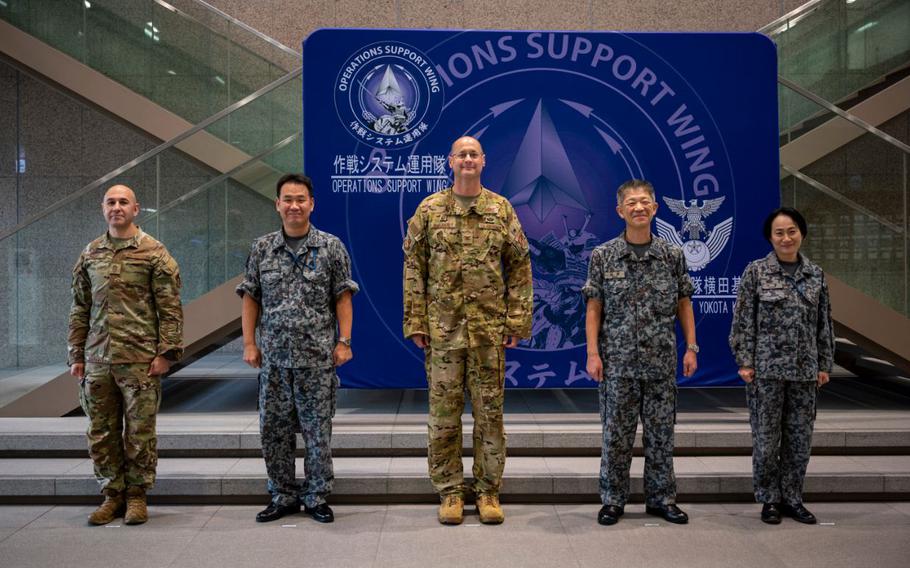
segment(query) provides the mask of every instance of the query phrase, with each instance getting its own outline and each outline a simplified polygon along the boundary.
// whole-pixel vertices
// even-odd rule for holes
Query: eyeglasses
[[[461,152],[457,154],[451,154],[451,158],[452,157],[459,160],[464,160],[469,158],[473,160],[479,159],[483,154],[476,152],[473,151],[469,152]]]

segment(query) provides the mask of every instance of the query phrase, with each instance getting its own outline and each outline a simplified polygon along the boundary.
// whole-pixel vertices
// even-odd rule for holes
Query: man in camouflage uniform
[[[115,185],[105,193],[102,209],[109,230],[84,248],[73,270],[72,291],[73,301],[69,319],[68,360],[71,375],[80,378],[80,403],[89,419],[88,438],[90,455],[105,498],[101,506],[89,516],[89,522],[97,525],[106,524],[125,512],[125,524],[141,524],[147,521],[146,491],[154,484],[157,464],[156,415],[160,405],[161,387],[160,379],[182,355],[182,309],[179,293],[181,282],[177,264],[162,244],[142,231],[134,222],[139,206],[133,191],[124,185]]]
[[[505,461],[505,434],[503,424],[504,382],[504,347],[515,347],[520,338],[530,338],[532,307],[532,277],[528,243],[513,208],[506,199],[481,186],[480,175],[486,161],[479,141],[465,136],[454,143],[448,160],[454,174],[454,186],[424,199],[409,222],[404,247],[404,335],[425,351],[429,394],[428,455],[430,478],[441,499],[438,517],[442,524],[457,524],[463,521],[464,477],[462,462],[462,417],[465,387],[470,393],[473,411],[474,487],[481,522],[497,524],[505,519],[498,498]]]
[[[753,484],[756,501],[763,504],[761,520],[770,524],[780,524],[782,512],[803,523],[814,524],[817,518],[802,504],[803,483],[811,452],[811,443],[816,413],[817,389],[827,383],[834,363],[834,338],[828,289],[822,269],[798,251],[808,226],[799,211],[785,207],[772,212],[765,221],[764,234],[775,250],[765,257],[750,263],[743,273],[734,310],[729,342],[739,369],[739,375],[745,381],[753,441]]]
[[[583,290],[586,300],[587,372],[598,382],[603,433],[600,490],[603,506],[598,515],[598,522],[605,525],[615,524],[623,513],[628,496],[632,451],[639,415],[642,423],[645,460],[644,481],[646,512],[678,524],[685,524],[689,517],[676,506],[676,485],[673,467],[674,430],[676,403],[676,347],[674,321],[678,317],[687,345],[682,367],[685,376],[691,376],[697,367],[694,315],[690,297],[693,291],[682,250],[651,234],[650,227],[658,207],[652,184],[643,180],[630,180],[619,187],[617,195],[617,213],[625,222],[624,234],[595,248],[590,259],[588,278]]]
[[[315,204],[311,179],[299,174],[287,174],[278,181],[276,207],[282,221],[282,229],[253,241],[243,280],[236,289],[242,300],[243,360],[254,368],[259,368],[259,403],[261,444],[268,475],[268,486],[272,499],[266,509],[257,514],[257,522],[268,522],[299,511],[301,500],[307,513],[319,522],[333,522],[334,515],[326,500],[334,481],[331,447],[332,419],[335,413],[338,378],[335,369],[351,359],[352,295],[358,291],[358,285],[352,280],[350,258],[339,238],[314,228],[309,220]],[[305,445],[305,483],[297,484],[295,469],[296,434],[302,432]],[[259,345],[255,342],[258,323]]]

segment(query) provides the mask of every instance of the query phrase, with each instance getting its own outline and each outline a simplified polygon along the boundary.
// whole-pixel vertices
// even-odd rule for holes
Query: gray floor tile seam
[[[571,551],[574,564],[577,568],[581,568],[583,565],[573,539],[571,537],[571,532],[560,513],[559,508],[555,505],[551,505],[552,511],[555,515],[558,521],[562,536],[565,541],[565,545],[569,551]]]
[[[188,528],[192,531],[192,535],[180,546],[174,547],[172,550],[172,559],[166,564],[166,568],[170,568],[178,565],[181,560],[197,538],[201,535],[205,527],[215,515],[214,511],[201,527],[196,527],[192,528],[188,527],[183,527],[181,530],[185,532]],[[219,507],[216,511],[221,509]]]
[[[910,466],[906,467],[906,471],[888,469],[885,471],[877,471],[885,468],[876,468],[872,467],[870,458],[880,458],[884,456],[876,456],[865,455],[861,456],[842,456],[856,465],[856,467],[861,469],[863,473],[867,473],[875,475],[881,474],[885,475],[892,474],[895,476],[902,476],[900,475],[910,476]],[[897,456],[886,456],[889,457],[899,457]]]
[[[392,422],[394,426],[397,426],[401,417],[403,413],[403,409],[405,406],[405,392],[400,392],[398,396],[397,402],[395,406],[394,418]]]
[[[386,534],[385,528],[389,512],[389,506],[385,505],[383,508],[383,514],[379,526],[378,533],[372,559],[370,564],[370,568],[377,565],[380,560],[383,547],[382,546],[384,538]]]
[[[15,535],[24,530],[31,525],[49,513],[55,506],[49,506],[46,510],[36,517],[32,519],[23,525],[17,528],[5,537],[0,539],[0,546]]]
[[[242,458],[236,458],[230,466],[228,466],[227,471],[226,469],[225,475],[229,475],[231,472],[233,470],[241,464],[241,462]]]
[[[906,517],[910,517],[910,509],[905,509],[900,507],[894,503],[888,503],[889,508],[894,511]]]
[[[90,459],[86,458],[73,465],[63,474],[65,476],[84,466],[86,463],[90,461]]]

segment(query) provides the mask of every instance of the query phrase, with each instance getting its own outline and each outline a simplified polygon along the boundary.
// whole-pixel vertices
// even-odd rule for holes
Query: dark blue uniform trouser
[[[332,419],[336,409],[337,376],[334,368],[320,369],[303,368],[295,369],[270,366],[262,368],[259,378],[259,405],[261,444],[268,475],[268,488],[274,502],[282,506],[300,502],[309,507],[324,503],[333,486],[334,478],[331,450]],[[302,484],[297,484],[295,462],[297,431],[302,433],[305,449],[304,465],[306,478]]]
[[[815,381],[789,381],[757,378],[745,386],[750,416],[753,446],[753,484],[756,501],[762,503],[783,503],[794,505],[802,502],[802,492],[805,475],[811,452],[811,443],[816,413],[817,386]]]
[[[624,506],[628,498],[632,452],[639,416],[642,422],[645,463],[644,468],[644,491],[648,507],[676,503],[676,483],[673,465],[674,435],[677,390],[675,381],[672,377],[653,380],[604,378],[599,387],[601,420],[603,425],[603,434],[600,479],[600,496],[603,504]]]

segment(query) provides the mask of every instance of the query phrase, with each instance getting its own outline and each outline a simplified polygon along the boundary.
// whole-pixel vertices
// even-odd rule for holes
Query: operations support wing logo
[[[341,68],[335,83],[335,105],[339,118],[349,133],[359,141],[375,148],[404,147],[415,143],[432,128],[439,116],[443,98],[442,85],[432,62],[424,53],[410,45],[389,41],[367,46],[352,54]]]
[[[680,216],[683,221],[679,232],[669,223],[659,218],[656,219],[656,230],[660,237],[682,248],[690,271],[698,271],[707,266],[713,259],[717,258],[726,245],[732,233],[733,218],[729,217],[709,231],[703,220],[718,210],[726,197],[703,200],[700,207],[697,199],[690,199],[688,205],[682,200],[665,197],[663,199],[671,211]],[[704,234],[707,240],[701,239]]]

